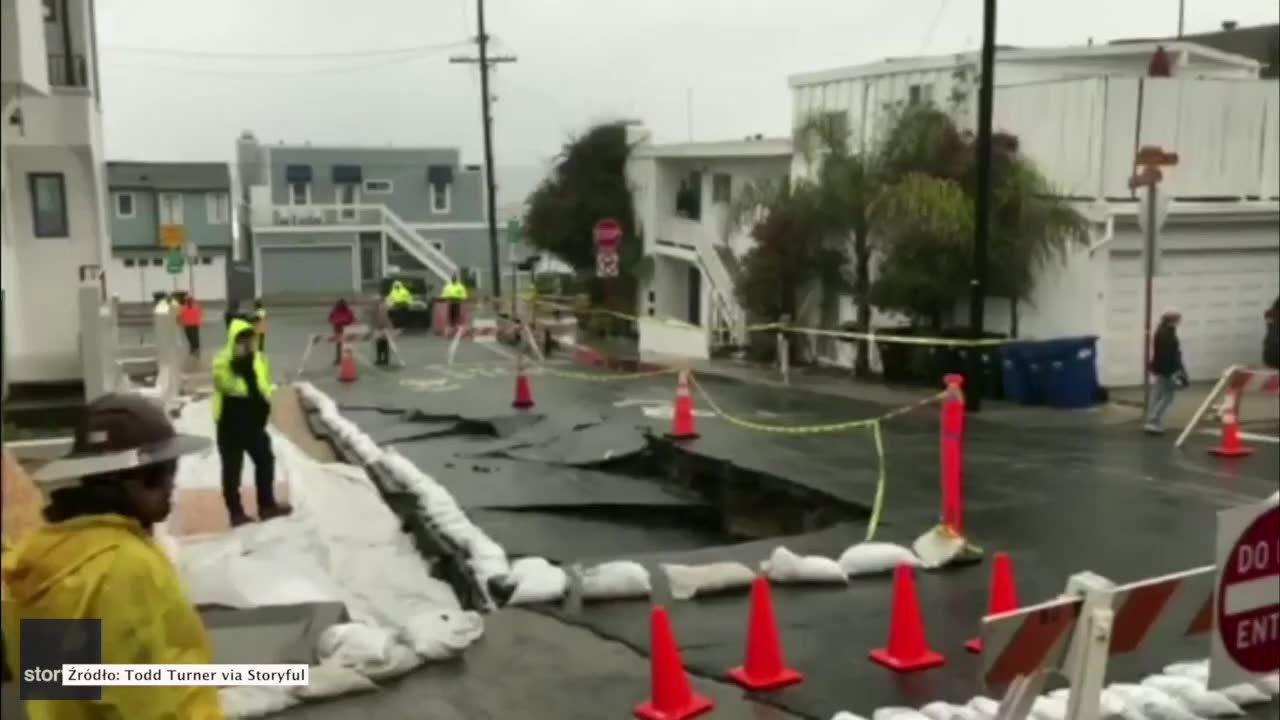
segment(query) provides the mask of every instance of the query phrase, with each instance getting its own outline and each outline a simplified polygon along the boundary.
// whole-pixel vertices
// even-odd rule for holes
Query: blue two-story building
[[[106,164],[108,199],[106,207],[112,247],[112,261],[108,270],[111,290],[123,302],[149,302],[154,292],[187,291],[206,301],[225,300],[234,252],[233,234],[234,222],[229,168],[225,163],[147,162],[110,162]],[[184,257],[180,269],[166,261],[174,252]]]
[[[383,277],[394,274],[422,275],[436,289],[452,275],[473,272],[482,293],[488,280],[489,246],[487,242],[484,171],[478,166],[462,165],[457,148],[331,147],[308,145],[264,145],[247,131],[237,141],[237,161],[245,211],[242,232],[255,269],[255,291],[260,297],[355,295],[375,290]]]

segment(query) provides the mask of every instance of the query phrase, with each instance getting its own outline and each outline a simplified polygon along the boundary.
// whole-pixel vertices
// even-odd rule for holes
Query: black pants
[[[448,313],[450,330],[456,328],[460,325],[461,319],[461,303],[455,300],[450,300],[448,303]]]
[[[255,431],[229,427],[226,422],[217,427],[217,448],[220,456],[222,472],[222,491],[228,512],[233,516],[244,514],[239,492],[244,454],[248,454],[255,464],[255,482],[258,512],[262,512],[266,508],[273,508],[277,505],[274,493],[274,457],[268,435],[265,428]]]
[[[390,364],[390,346],[389,339],[384,335],[378,337],[375,343],[376,358],[375,361],[377,365],[384,366]]]
[[[261,333],[258,337],[259,342],[258,343],[259,348],[259,352],[265,352],[265,333]]]
[[[188,343],[191,355],[198,356],[200,351],[200,330],[199,326],[184,326],[184,329]]]

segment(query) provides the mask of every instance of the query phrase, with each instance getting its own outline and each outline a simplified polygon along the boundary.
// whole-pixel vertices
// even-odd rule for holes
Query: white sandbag
[[[1141,681],[1144,686],[1156,688],[1177,699],[1189,711],[1199,716],[1212,717],[1240,717],[1246,714],[1241,708],[1221,693],[1208,690],[1206,686],[1198,681],[1190,678],[1165,675],[1152,675]]]
[[[376,681],[401,675],[418,666],[422,662],[416,652],[398,641],[395,635],[387,628],[363,623],[353,623],[336,624],[323,631],[317,643],[317,652],[322,662],[349,668]]]
[[[471,645],[483,634],[483,620],[478,613],[471,611],[433,609],[417,613],[405,623],[405,633],[414,651],[428,661],[442,660],[454,657]]]
[[[863,717],[847,711],[841,711],[832,716],[831,720],[866,720]]]
[[[1119,695],[1103,692],[1100,698],[1100,708],[1103,718],[1124,717],[1127,707],[1126,703]],[[1047,697],[1062,703],[1064,708],[1069,701],[1070,688],[1062,688],[1049,692]]]
[[[920,713],[932,720],[982,720],[983,716],[971,708],[939,701],[926,705],[920,709]]]
[[[632,561],[614,561],[602,563],[585,569],[578,569],[583,600],[603,600],[647,597],[651,595],[651,582],[648,570],[642,564]]]
[[[290,688],[296,697],[306,700],[316,700],[354,693],[377,690],[375,683],[367,677],[350,668],[330,663],[322,663],[310,665],[307,685]]]
[[[1259,679],[1254,683],[1256,687],[1265,692],[1271,697],[1274,698],[1280,694],[1280,674],[1273,674]]]
[[[853,576],[886,572],[904,564],[914,567],[920,566],[920,561],[912,551],[904,547],[889,543],[869,542],[854,545],[845,550],[837,562],[846,576]]]
[[[748,566],[734,562],[720,562],[693,566],[688,565],[666,564],[661,566],[667,576],[673,598],[679,600],[687,600],[699,595],[737,588],[748,587],[754,580],[756,575]]]
[[[1129,709],[1139,711],[1142,717],[1152,720],[1202,720],[1199,716],[1186,709],[1178,699],[1155,687],[1132,684],[1118,683],[1107,688],[1124,697]]]
[[[1067,705],[1066,701],[1050,697],[1038,697],[1034,702],[1031,711],[1031,717],[1035,720],[1064,720],[1067,712]]]
[[[568,586],[568,578],[565,569],[553,565],[541,558],[522,558],[514,563],[506,581],[507,586],[514,586],[514,591],[506,603],[510,605],[519,605],[549,602],[563,598]]]
[[[1163,672],[1166,675],[1191,678],[1197,680],[1207,683],[1209,676],[1209,660],[1203,660],[1201,661],[1194,661],[1174,663],[1164,667]]]
[[[295,696],[291,687],[265,686],[235,686],[220,689],[218,693],[224,720],[237,720],[261,717],[283,711],[301,703],[301,699]]]
[[[760,563],[761,571],[772,581],[780,583],[830,583],[847,584],[847,577],[841,566],[836,560],[816,555],[800,556],[781,546],[775,549],[769,558]]]
[[[984,720],[989,720],[996,717],[999,712],[999,703],[993,699],[983,696],[978,696],[971,699],[967,705],[971,709],[978,713]]]
[[[929,718],[913,708],[901,707],[890,707],[875,710],[871,720],[929,720]]]
[[[1272,698],[1269,694],[1254,684],[1244,683],[1222,688],[1219,692],[1229,700],[1242,708],[1267,702]]]

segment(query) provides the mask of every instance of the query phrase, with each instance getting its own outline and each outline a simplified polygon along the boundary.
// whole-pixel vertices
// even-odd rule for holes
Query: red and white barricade
[[[1222,512],[1218,516],[1216,564],[1118,586],[1091,572],[1073,575],[1063,596],[1055,600],[983,618],[983,684],[992,692],[1006,691],[998,717],[1002,720],[1026,719],[1049,674],[1065,675],[1070,685],[1066,720],[1095,720],[1101,716],[1101,699],[1109,658],[1161,647],[1185,638],[1203,637],[1207,646],[1229,644],[1236,651],[1231,660],[1242,667],[1216,667],[1224,662],[1217,649],[1211,660],[1211,687],[1224,686],[1252,673],[1270,673],[1280,669],[1280,634],[1274,620],[1280,613],[1280,541],[1275,536],[1280,527],[1280,493],[1265,501]]]
[[[299,361],[295,377],[300,378],[307,367],[308,362],[314,348],[321,344],[339,344],[354,351],[360,343],[375,343],[379,337],[379,333],[373,330],[366,325],[358,324],[346,327],[341,339],[331,333],[317,333],[311,335]],[[390,330],[385,333],[391,355],[395,364],[403,368],[405,364],[395,341],[396,330]],[[339,347],[338,353],[342,352],[343,348]]]
[[[1248,396],[1264,395],[1273,396],[1280,395],[1280,371],[1267,368],[1250,368],[1242,366],[1233,366],[1226,369],[1214,387],[1204,399],[1193,416],[1175,442],[1175,447],[1181,447],[1211,411],[1228,432],[1235,433],[1234,427],[1243,417],[1241,413],[1244,398]]]

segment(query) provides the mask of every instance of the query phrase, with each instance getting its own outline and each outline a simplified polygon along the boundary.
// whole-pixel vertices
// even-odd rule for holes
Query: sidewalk
[[[1215,382],[1196,382],[1178,392],[1165,417],[1165,426],[1171,428],[1182,428],[1188,423],[1214,387]],[[1280,401],[1275,396],[1258,393],[1244,396],[1241,403],[1240,424],[1273,423],[1280,420]],[[1111,403],[1121,411],[1131,413],[1135,419],[1141,419],[1144,393],[1142,386],[1111,389]],[[1207,412],[1206,417],[1212,424],[1217,421]]]

